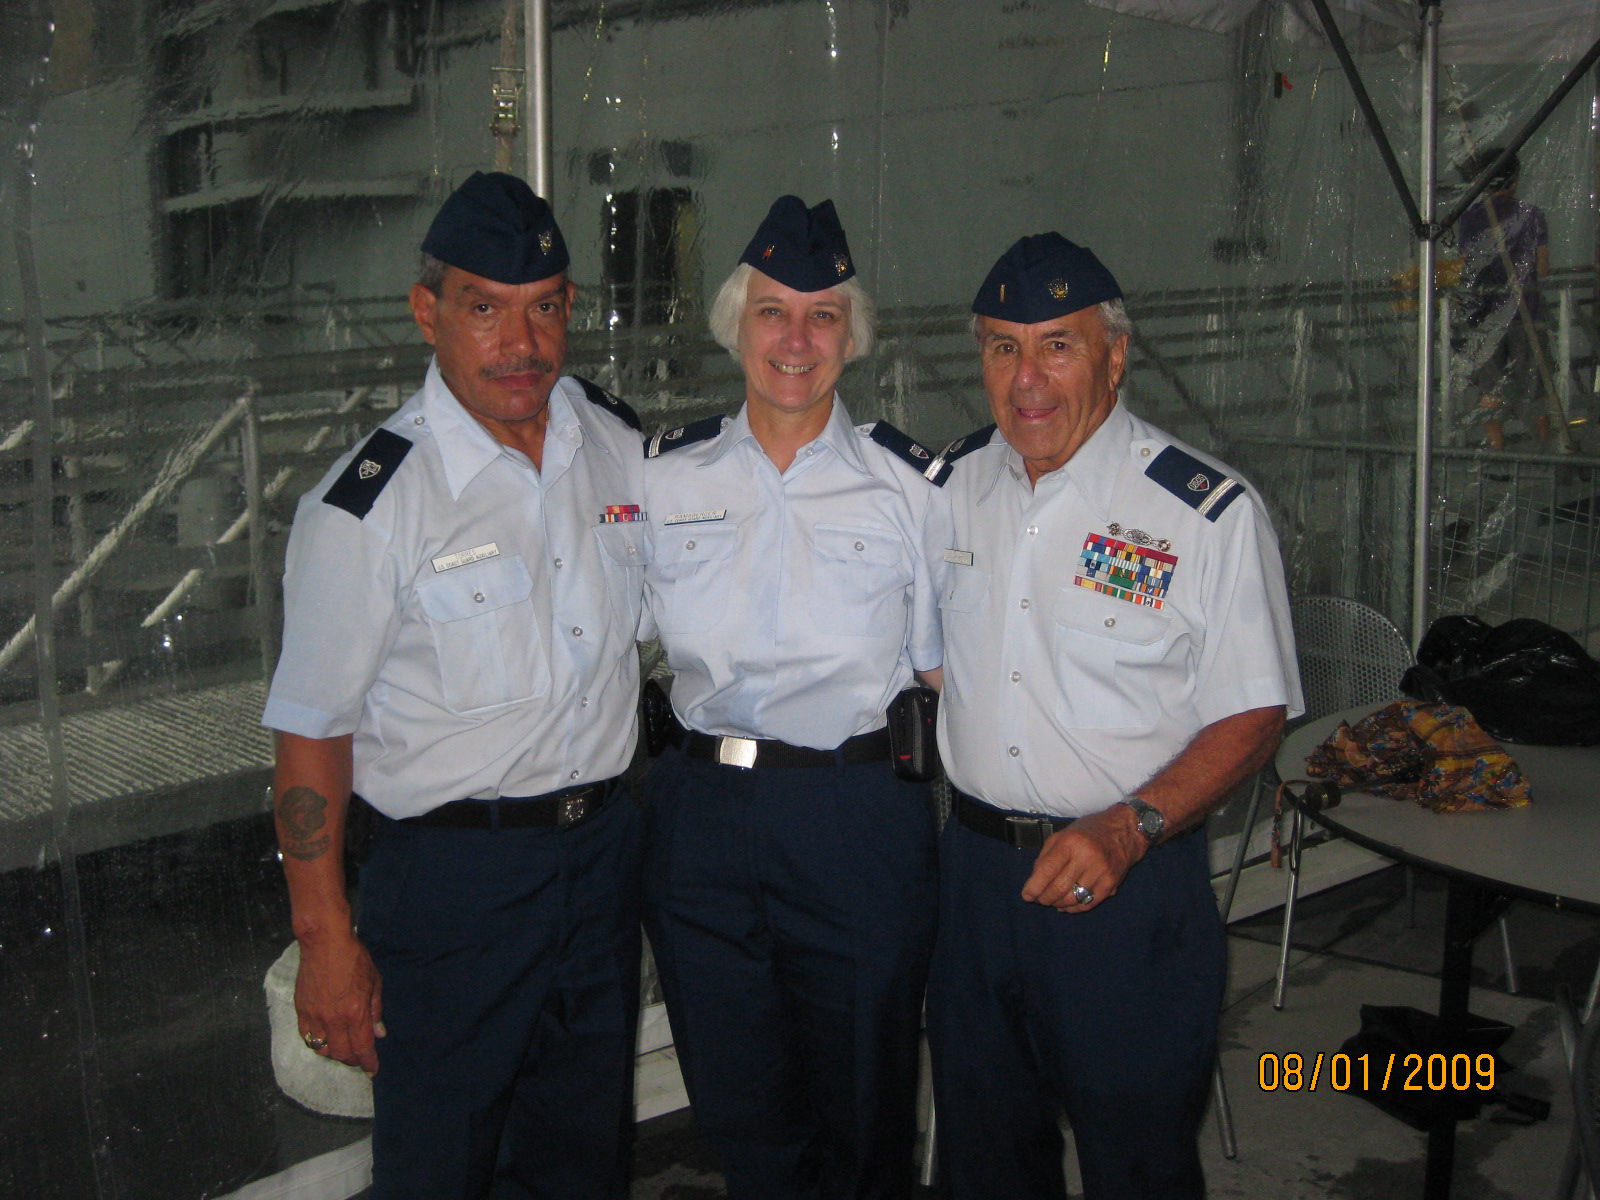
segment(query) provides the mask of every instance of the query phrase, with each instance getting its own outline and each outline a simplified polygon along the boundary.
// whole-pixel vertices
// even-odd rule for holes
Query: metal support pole
[[[549,0],[524,0],[525,93],[528,109],[525,125],[527,132],[528,182],[536,194],[553,203],[553,141],[551,107],[551,29]]]
[[[1416,463],[1414,476],[1411,622],[1412,646],[1419,645],[1427,627],[1429,587],[1430,536],[1433,504],[1432,473],[1433,375],[1435,348],[1435,293],[1436,231],[1434,227],[1437,154],[1436,102],[1440,3],[1423,1],[1423,46],[1419,114],[1421,119],[1418,242],[1418,369],[1416,411]]]
[[[270,680],[277,661],[277,634],[273,602],[274,590],[266,552],[267,531],[261,463],[260,424],[252,390],[248,397],[249,405],[242,428],[242,460],[249,544],[250,597],[255,612],[263,679]]]

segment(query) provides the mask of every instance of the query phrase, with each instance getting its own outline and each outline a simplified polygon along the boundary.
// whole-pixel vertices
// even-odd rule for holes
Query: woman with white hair
[[[935,834],[927,786],[896,776],[885,713],[916,673],[937,672],[943,653],[926,547],[929,507],[944,471],[928,451],[883,422],[854,427],[834,387],[847,361],[871,350],[874,307],[857,280],[833,205],[786,196],[776,201],[712,306],[711,331],[742,365],[747,393],[741,412],[662,432],[648,442],[645,499],[653,550],[644,571],[647,609],[673,669],[674,744],[653,767],[647,820],[646,917],[696,1123],[722,1159],[730,1198],[910,1197],[918,1032],[936,908]]]

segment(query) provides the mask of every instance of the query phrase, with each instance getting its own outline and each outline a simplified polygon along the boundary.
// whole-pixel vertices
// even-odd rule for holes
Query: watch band
[[[1137,797],[1129,795],[1118,801],[1132,809],[1136,818],[1136,827],[1152,846],[1159,841],[1166,829],[1166,818],[1160,810]]]

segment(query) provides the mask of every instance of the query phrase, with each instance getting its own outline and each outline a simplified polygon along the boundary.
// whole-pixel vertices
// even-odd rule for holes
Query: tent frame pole
[[[1438,35],[1441,12],[1441,0],[1422,0],[1422,57],[1420,77],[1419,220],[1415,223],[1418,243],[1418,286],[1416,433],[1413,512],[1411,630],[1413,648],[1419,645],[1426,631],[1429,605],[1429,567],[1431,562],[1433,389],[1435,358],[1436,249],[1439,230],[1434,220],[1436,209]]]
[[[532,190],[541,197],[553,203],[553,149],[551,55],[551,19],[550,0],[524,0],[524,40],[527,119],[527,177]]]

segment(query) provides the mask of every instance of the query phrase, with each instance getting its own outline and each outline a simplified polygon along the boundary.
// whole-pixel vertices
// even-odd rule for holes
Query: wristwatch
[[[1132,809],[1136,817],[1136,827],[1152,846],[1159,841],[1166,827],[1166,820],[1163,813],[1158,809],[1135,796],[1127,796],[1118,801]]]

